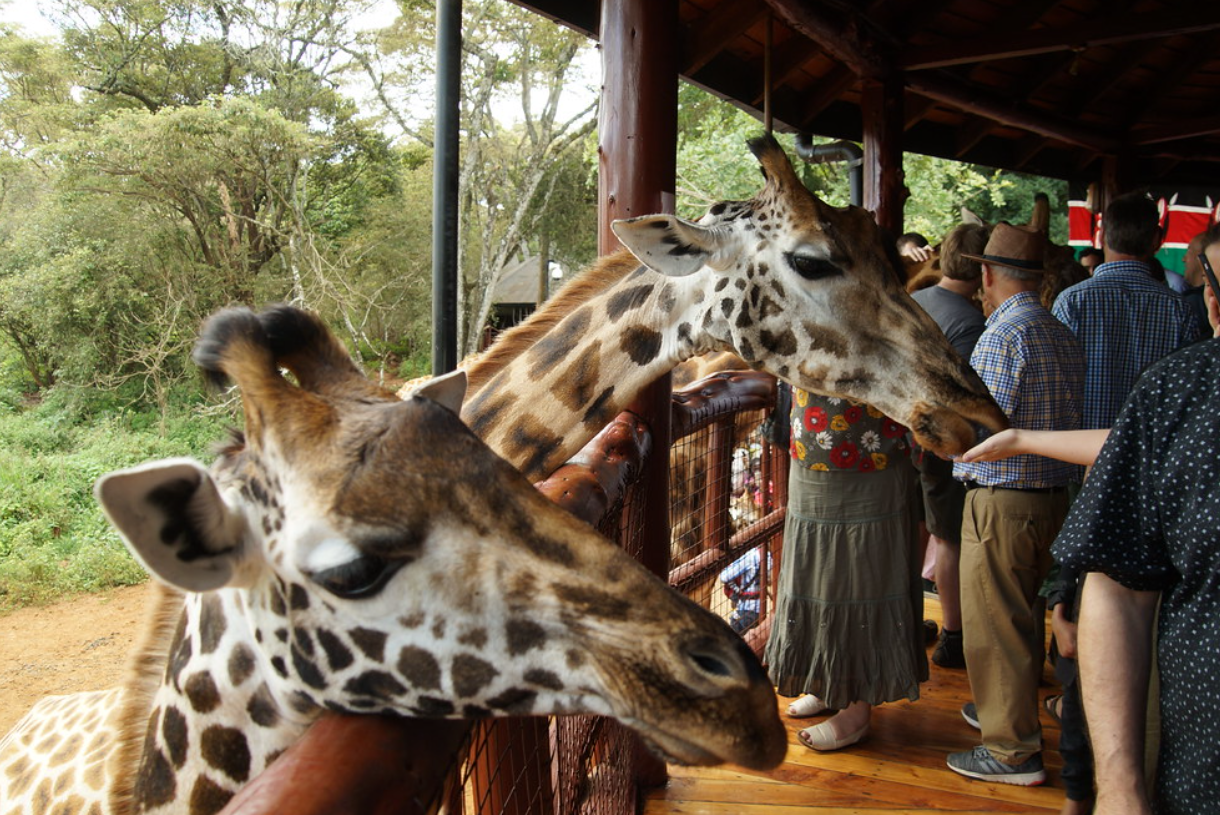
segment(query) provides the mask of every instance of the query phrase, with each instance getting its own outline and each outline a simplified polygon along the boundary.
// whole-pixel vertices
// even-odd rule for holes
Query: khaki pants
[[[961,590],[965,659],[985,745],[999,762],[1018,765],[1042,749],[1037,692],[1045,651],[1036,617],[1038,590],[1052,566],[1051,546],[1068,511],[1067,490],[1046,493],[979,487],[967,492],[962,529]]]

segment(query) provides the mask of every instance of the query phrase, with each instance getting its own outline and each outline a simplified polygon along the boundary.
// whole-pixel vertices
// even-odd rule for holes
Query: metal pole
[[[457,364],[458,229],[459,126],[461,55],[461,0],[437,0],[437,51],[433,205],[433,322],[432,375],[438,375],[454,370]]]

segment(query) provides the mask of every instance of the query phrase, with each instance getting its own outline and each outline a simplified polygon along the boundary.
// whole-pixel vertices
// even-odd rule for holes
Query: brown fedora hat
[[[1045,238],[1039,233],[1033,232],[1001,222],[994,227],[982,255],[962,254],[962,256],[983,263],[1008,267],[1029,272],[1044,272]]]

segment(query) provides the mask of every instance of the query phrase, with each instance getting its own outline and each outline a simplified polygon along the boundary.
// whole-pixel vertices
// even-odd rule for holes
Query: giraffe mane
[[[111,759],[113,763],[109,774],[113,780],[110,796],[110,815],[133,815],[135,804],[135,783],[138,776],[138,768],[144,749],[153,699],[164,675],[177,624],[184,612],[184,594],[153,580],[154,593],[148,604],[141,642],[129,658],[123,696],[117,719],[118,745]]]
[[[598,260],[575,277],[524,322],[504,332],[488,350],[471,361],[467,367],[468,393],[474,394],[511,361],[534,344],[579,306],[605,291],[642,265],[627,249],[621,249]]]

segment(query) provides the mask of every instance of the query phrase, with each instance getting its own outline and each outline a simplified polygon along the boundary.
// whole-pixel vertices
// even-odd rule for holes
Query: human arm
[[[1085,708],[1093,746],[1098,794],[1094,815],[1145,815],[1151,813],[1143,770],[1144,719],[1152,654],[1151,642],[1152,626],[1160,592],[1133,590],[1099,572],[1092,572],[1084,582],[1078,635],[1078,661]]]
[[[1078,624],[1070,620],[1067,614],[1067,607],[1065,603],[1059,603],[1052,610],[1052,629],[1054,633],[1057,648],[1060,655],[1070,659],[1075,659],[1078,655]]]
[[[1040,455],[1075,464],[1092,465],[1109,434],[1109,429],[1087,430],[1041,431],[1011,428],[993,435],[961,455],[957,460],[966,463],[981,461],[995,461],[1022,454]]]

